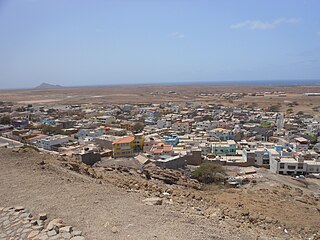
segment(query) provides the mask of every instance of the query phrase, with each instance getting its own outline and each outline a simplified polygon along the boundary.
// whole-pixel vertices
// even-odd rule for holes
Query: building
[[[220,156],[224,155],[228,155],[233,156],[231,155],[236,155],[236,142],[233,140],[228,140],[225,142],[213,142],[212,145],[212,153],[215,155]]]
[[[318,156],[314,158],[308,158],[307,156],[299,155],[295,155],[297,156],[289,157],[279,157],[270,159],[270,171],[274,173],[282,174],[287,175],[303,175],[315,173],[320,173],[320,160]]]
[[[116,120],[117,119],[113,116],[99,116],[95,118],[97,119],[97,121],[103,124],[108,124],[106,125],[114,123]]]
[[[101,160],[101,156],[100,153],[97,153],[91,150],[84,149],[86,150],[82,151],[79,153],[74,154],[74,157],[78,160],[88,165],[92,165]]]
[[[6,132],[10,131],[14,129],[13,126],[9,125],[1,125],[0,123],[0,134]]]
[[[105,133],[105,129],[103,128],[99,128],[95,129],[80,129],[77,134],[78,137],[81,138],[89,137],[91,138],[95,138],[103,136]]]
[[[138,134],[134,135],[136,136],[128,136],[121,138],[120,138],[112,143],[113,149],[113,156],[114,158],[125,157],[131,157],[135,155],[135,153],[142,151],[144,144],[144,137],[142,133]]]
[[[172,130],[175,131],[183,133],[190,133],[191,131],[190,122],[186,121],[182,122],[176,122],[173,124],[172,125]]]
[[[173,134],[171,135],[170,135],[165,138],[165,142],[173,146],[176,146],[179,142],[179,137],[177,135]]]
[[[113,147],[113,156],[114,158],[123,157],[130,157],[134,156],[134,137],[132,136],[126,136],[128,137],[124,137],[117,140],[112,143]]]
[[[208,133],[210,137],[214,137],[223,141],[232,140],[233,138],[233,132],[230,130],[222,128],[217,128],[212,130]]]
[[[16,128],[26,128],[28,126],[29,122],[29,120],[27,119],[13,119],[12,121],[12,125]]]
[[[154,163],[158,166],[162,168],[166,168],[175,169],[185,168],[187,164],[187,163],[184,157],[182,156],[168,156],[162,155],[160,159],[156,160]]]
[[[308,142],[310,142],[306,139],[302,137],[299,137],[294,139],[295,140],[294,149],[296,151],[308,150]]]
[[[162,142],[157,143],[153,144],[151,150],[150,148],[150,153],[156,158],[162,155],[173,155],[173,149],[172,145],[166,144]]]
[[[250,158],[249,155],[252,154],[252,157],[254,160],[255,165],[260,166],[264,166],[269,165],[269,158],[270,160],[269,152],[267,149],[263,148],[258,148],[256,149],[243,149],[243,159],[247,161],[248,158]]]
[[[307,170],[307,166],[301,158],[295,159],[297,158],[291,157],[284,157],[280,158],[270,159],[270,171],[274,173],[289,175],[302,175],[306,174]]]
[[[45,149],[46,150],[51,150],[52,148],[52,146],[59,145],[60,145],[69,141],[71,139],[67,136],[61,135],[53,135],[55,136],[46,137],[45,139],[41,139],[41,148]]]

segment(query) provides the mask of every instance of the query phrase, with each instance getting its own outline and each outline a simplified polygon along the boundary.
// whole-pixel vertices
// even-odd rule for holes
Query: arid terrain
[[[1,149],[0,160],[0,207],[23,205],[35,213],[46,212],[50,218],[61,218],[67,223],[82,231],[86,239],[229,239],[319,239],[320,200],[319,202],[320,186],[319,180],[309,179],[307,184],[294,180],[289,177],[271,174],[267,170],[258,169],[258,176],[256,181],[238,189],[210,186],[201,191],[192,188],[166,184],[158,180],[147,180],[137,171],[96,167],[92,168],[71,160],[42,153],[29,149],[14,150],[10,149]],[[143,200],[148,197],[161,197],[163,201],[162,205],[144,205]]]
[[[314,113],[313,108],[318,108],[320,105],[320,96],[307,97],[302,94],[307,93],[320,93],[320,86],[257,86],[235,85],[179,85],[175,86],[155,85],[131,85],[91,87],[62,88],[54,89],[13,90],[0,91],[0,101],[11,101],[18,104],[44,104],[48,105],[53,104],[82,104],[86,103],[97,104],[103,104],[112,103],[116,104],[135,103],[149,103],[174,102],[185,102],[189,101],[201,104],[210,104],[210,103],[239,106],[240,105],[250,105],[254,103],[261,107],[267,107],[273,104],[281,104],[280,110],[284,111],[291,107],[287,105],[296,101],[298,104],[292,107],[295,112],[300,111],[304,111],[307,113]],[[246,94],[258,92],[282,92],[287,95],[279,97],[277,94],[268,94],[264,96],[246,96],[239,98],[226,100],[225,98],[216,96],[213,94],[236,93],[242,93]]]

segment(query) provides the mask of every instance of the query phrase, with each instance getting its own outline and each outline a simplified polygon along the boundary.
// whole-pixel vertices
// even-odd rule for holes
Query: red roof
[[[153,153],[158,154],[159,154],[163,153],[163,149],[155,149],[154,148]]]
[[[309,141],[308,140],[302,137],[297,137],[299,138],[295,138],[296,141],[304,143]]]
[[[112,143],[114,144],[129,143],[133,141],[134,141],[134,137],[132,136],[126,136],[128,137],[124,137],[117,140]]]

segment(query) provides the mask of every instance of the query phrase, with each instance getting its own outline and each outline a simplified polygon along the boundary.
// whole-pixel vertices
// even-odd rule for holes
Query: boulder
[[[163,200],[161,198],[157,197],[153,197],[151,198],[147,198],[142,201],[147,205],[162,205]]]
[[[40,213],[39,216],[39,220],[43,220],[43,221],[47,219],[47,214],[45,213]]]
[[[61,227],[63,226],[62,221],[61,219],[53,219],[53,220],[49,222],[46,229],[49,231],[53,229],[55,228],[53,227],[59,226],[57,227]]]

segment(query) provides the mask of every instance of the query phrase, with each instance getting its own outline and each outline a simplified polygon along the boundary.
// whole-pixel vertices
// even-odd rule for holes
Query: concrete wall
[[[187,163],[185,159],[182,157],[180,158],[175,158],[171,160],[167,161],[155,161],[155,164],[160,167],[164,168],[177,169],[186,167]]]

